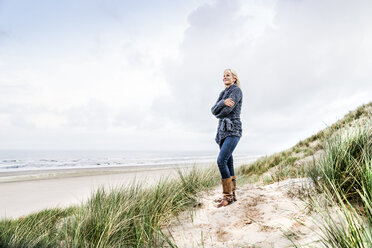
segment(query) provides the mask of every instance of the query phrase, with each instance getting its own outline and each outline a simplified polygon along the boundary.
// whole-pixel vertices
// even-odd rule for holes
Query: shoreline
[[[177,176],[177,169],[186,170],[190,170],[195,166],[206,167],[214,165],[209,163],[207,164],[201,164],[162,166],[136,166],[128,167],[86,168],[50,170],[40,171],[16,172],[0,173],[0,220],[17,218],[49,208],[62,207],[68,207],[81,204],[88,200],[97,189],[102,187],[109,190],[116,187],[122,187],[134,182],[143,184],[146,187],[153,185],[162,178],[171,178]]]
[[[63,178],[78,177],[95,176],[100,175],[123,174],[140,172],[147,171],[162,170],[190,168],[195,165],[185,164],[173,164],[175,165],[157,166],[120,166],[100,167],[82,168],[70,168],[54,169],[36,170],[14,171],[4,172],[0,172],[0,184],[5,183],[19,182],[30,181],[45,180]],[[197,165],[207,166],[203,164],[199,164]]]
[[[153,185],[163,178],[172,178],[178,176],[177,170],[187,171],[196,166],[202,168],[207,168],[211,166],[217,166],[216,163],[194,163],[192,164],[178,164],[158,166],[130,166],[95,168],[57,169],[50,170],[24,171],[0,173],[0,220],[17,218],[50,208],[61,207],[68,207],[81,204],[88,200],[97,189],[102,187],[108,190],[118,187],[124,187],[134,182],[141,184],[146,188]],[[243,163],[239,163],[235,167],[237,170]]]

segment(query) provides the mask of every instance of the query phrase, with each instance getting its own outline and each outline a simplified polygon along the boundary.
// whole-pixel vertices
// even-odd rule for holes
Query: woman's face
[[[225,72],[224,70],[223,81],[224,83],[226,87],[227,87],[231,86],[234,82],[234,80],[232,74],[230,70],[226,70]]]

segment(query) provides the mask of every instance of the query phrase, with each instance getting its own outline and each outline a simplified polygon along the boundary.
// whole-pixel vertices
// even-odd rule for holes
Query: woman
[[[231,69],[226,69],[224,72],[223,80],[225,88],[220,94],[216,103],[211,110],[213,114],[219,119],[217,133],[215,140],[219,146],[220,150],[217,161],[222,180],[223,194],[223,198],[220,199],[217,207],[227,206],[236,200],[235,190],[236,188],[236,178],[234,173],[233,158],[232,154],[242,135],[242,126],[240,117],[242,102],[242,92],[240,88],[240,83],[237,75],[235,71]]]

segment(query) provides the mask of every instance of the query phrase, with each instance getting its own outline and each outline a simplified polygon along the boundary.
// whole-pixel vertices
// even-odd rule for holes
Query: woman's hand
[[[224,104],[227,106],[231,107],[234,106],[235,103],[234,102],[232,99],[233,98],[228,98],[224,100]]]

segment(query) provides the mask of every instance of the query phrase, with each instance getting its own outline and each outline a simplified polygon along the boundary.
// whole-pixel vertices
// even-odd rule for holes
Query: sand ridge
[[[308,209],[308,204],[299,197],[302,193],[305,187],[310,187],[310,180],[306,179],[289,179],[284,181],[268,185],[248,184],[240,186],[238,184],[237,195],[238,201],[226,207],[216,208],[216,204],[213,200],[221,196],[221,186],[208,192],[204,192],[200,197],[200,207],[194,211],[190,219],[190,212],[182,213],[178,220],[173,222],[165,228],[171,233],[170,235],[178,247],[289,247],[293,247],[293,244],[288,237],[294,240],[296,244],[303,245],[307,247],[322,247],[319,243],[315,242],[318,238],[315,233],[318,229],[314,223],[313,213]]]

